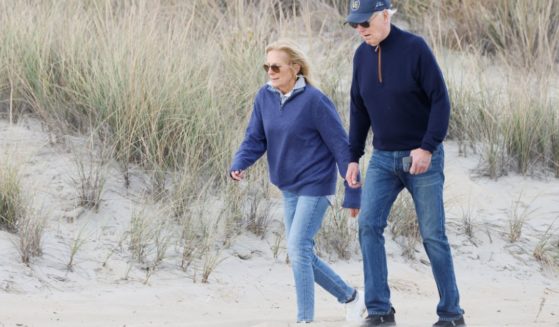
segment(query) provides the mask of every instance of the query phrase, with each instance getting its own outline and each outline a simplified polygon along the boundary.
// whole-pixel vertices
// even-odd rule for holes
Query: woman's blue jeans
[[[387,280],[387,265],[383,234],[392,205],[400,192],[405,188],[411,193],[414,202],[423,244],[430,261],[440,298],[437,308],[437,313],[441,320],[448,320],[460,318],[464,312],[459,305],[459,293],[456,283],[451,251],[445,232],[445,215],[443,203],[444,165],[444,151],[442,143],[433,154],[430,168],[424,174],[412,175],[403,171],[402,158],[409,155],[410,151],[374,151],[368,167],[362,194],[362,206],[359,218],[359,237],[363,258],[365,281],[365,300],[369,315],[387,314],[391,311],[390,292]]]
[[[314,286],[315,282],[335,297],[341,303],[345,303],[352,297],[355,290],[345,282],[323,261],[317,257],[314,251],[314,238],[319,230],[329,203],[325,196],[299,196],[293,193],[283,191],[284,202],[285,228],[286,232],[288,253],[294,277],[296,290],[298,314],[297,321],[314,321]]]

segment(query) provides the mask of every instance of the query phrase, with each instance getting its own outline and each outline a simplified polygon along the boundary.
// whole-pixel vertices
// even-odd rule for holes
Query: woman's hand
[[[241,181],[245,176],[245,172],[242,170],[239,170],[235,171],[231,171],[230,174],[231,178],[232,178],[236,181]]]

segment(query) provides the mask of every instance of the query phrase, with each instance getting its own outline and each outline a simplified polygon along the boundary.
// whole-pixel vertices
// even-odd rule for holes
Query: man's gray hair
[[[397,9],[383,9],[385,10],[378,11],[373,13],[370,19],[369,20],[373,17],[372,16],[378,15],[384,12],[385,11],[387,11],[389,15],[389,17],[392,17],[397,11]]]

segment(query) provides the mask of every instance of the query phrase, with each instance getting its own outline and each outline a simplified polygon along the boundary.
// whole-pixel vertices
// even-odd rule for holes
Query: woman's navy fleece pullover
[[[337,177],[336,166],[338,166],[340,174],[345,177],[347,166],[350,160],[348,137],[333,103],[318,89],[310,85],[295,90],[285,103],[281,105],[280,96],[271,86],[265,85],[257,93],[252,114],[246,131],[244,140],[234,157],[230,170],[245,170],[266,152],[268,161],[271,182],[280,189],[300,195],[317,196],[335,195]],[[359,208],[361,189],[350,189],[345,181],[346,191],[343,206],[347,208]]]

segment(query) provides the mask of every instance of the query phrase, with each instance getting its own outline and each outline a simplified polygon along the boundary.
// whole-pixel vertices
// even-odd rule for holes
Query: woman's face
[[[272,50],[267,53],[265,66],[269,67],[267,71],[272,86],[278,89],[283,93],[287,93],[294,87],[296,80],[296,73],[295,66],[290,63],[288,55],[284,51],[276,50]]]

